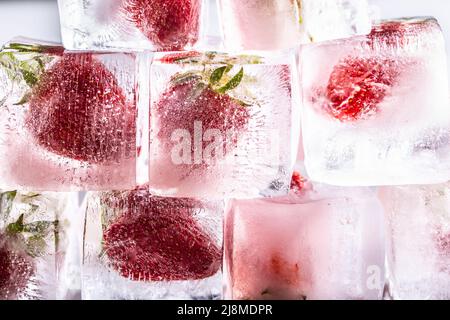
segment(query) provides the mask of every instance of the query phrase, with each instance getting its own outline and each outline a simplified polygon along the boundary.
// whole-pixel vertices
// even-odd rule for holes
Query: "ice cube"
[[[89,195],[85,227],[82,293],[83,299],[137,299],[141,300],[154,299],[217,299],[221,297],[222,285],[221,267],[222,263],[222,230],[223,202],[216,203],[192,199],[155,197],[148,192],[148,186],[133,191],[94,193]]]
[[[83,189],[100,190],[115,188],[133,188],[136,184],[136,121],[140,98],[144,101],[148,113],[148,97],[144,94],[148,88],[140,87],[137,82],[141,76],[140,70],[144,69],[148,75],[148,67],[141,69],[141,64],[150,63],[147,54],[117,53],[76,53],[64,51],[61,46],[41,44],[28,40],[19,40],[7,44],[0,53],[0,154],[0,187],[7,189],[23,189],[53,191],[62,191]]]
[[[346,38],[357,35],[365,35],[370,33],[372,24],[370,8],[367,0],[299,0],[301,3],[301,43],[311,43]]]
[[[202,5],[202,0],[154,0],[150,1],[144,0],[94,0],[90,1],[68,0],[58,0],[63,41],[65,48],[75,50],[148,49],[160,51],[175,50],[182,50],[188,47],[192,47],[197,41],[199,36]]]
[[[345,188],[339,189],[329,186],[314,185],[314,189],[306,189],[303,180],[296,180],[298,194],[292,193],[287,197],[271,199],[239,200],[230,201],[226,210],[224,234],[224,258],[225,298],[242,299],[381,299],[384,287],[384,249],[383,216],[381,206],[373,190],[361,188]]]
[[[156,195],[167,196],[212,198],[233,197],[255,197],[265,192],[286,194],[288,188],[297,145],[291,141],[292,111],[297,92],[292,89],[293,57],[289,55],[264,57],[254,55],[232,56],[215,53],[180,52],[156,55],[151,69],[150,160],[150,187]]]
[[[450,299],[450,183],[440,185],[384,187],[380,189],[380,198],[385,207],[388,244],[387,249],[387,257],[390,288],[390,293],[394,299],[446,299]]]
[[[302,69],[303,101],[302,124],[306,168],[312,180],[337,185],[354,186],[418,184],[440,183],[450,179],[450,113],[447,68],[444,39],[437,21],[432,18],[410,18],[401,20],[383,21],[375,25],[370,35],[318,44],[303,48],[302,56]]]
[[[64,297],[63,281],[61,277],[64,273],[63,262],[65,255],[66,241],[65,232],[69,216],[76,213],[72,204],[74,194],[68,193],[44,193],[9,191],[0,191],[0,300],[18,300],[55,299]]]
[[[267,50],[284,49],[296,47],[300,44],[343,38],[355,35],[370,33],[371,22],[368,7],[367,0],[220,0],[221,14],[226,48],[233,50]]]

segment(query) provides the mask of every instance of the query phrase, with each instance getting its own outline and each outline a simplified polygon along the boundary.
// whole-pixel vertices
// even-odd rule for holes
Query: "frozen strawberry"
[[[79,54],[65,54],[49,69],[42,74],[39,80],[33,88],[29,104],[29,110],[26,120],[28,128],[39,144],[50,151],[62,156],[92,163],[118,162],[122,157],[132,157],[135,150],[135,108],[133,104],[127,102],[125,95],[114,76],[103,64],[88,53]]]
[[[400,73],[399,68],[395,61],[390,59],[376,58],[371,58],[349,57],[338,63],[334,68],[330,76],[326,91],[327,102],[326,109],[332,116],[341,121],[352,121],[371,117],[379,111],[379,105],[389,93],[389,91],[395,83]]]
[[[156,104],[155,109],[159,119],[159,126],[158,137],[166,147],[168,153],[173,146],[172,134],[180,129],[187,130],[193,138],[195,122],[200,123],[204,131],[210,129],[219,130],[223,138],[223,154],[225,154],[237,144],[238,136],[246,129],[250,116],[249,108],[247,104],[231,96],[229,92],[239,86],[244,74],[243,68],[231,78],[227,74],[231,69],[228,65],[214,70],[211,74],[195,73],[176,74],[171,80],[168,87]],[[192,153],[194,147],[192,144]]]
[[[34,273],[34,268],[32,260],[23,252],[19,248],[15,248],[12,243],[13,239],[3,234],[0,234],[0,300],[5,300],[16,299],[26,288],[30,280]]]
[[[201,0],[126,0],[124,3],[124,10],[129,20],[133,22],[150,41],[161,51],[174,51],[181,50],[188,45],[192,45],[198,40],[201,5]]]
[[[129,196],[117,201],[106,203],[110,206],[118,205],[125,212],[111,222],[104,233],[104,251],[111,265],[115,269],[124,277],[138,281],[196,280],[201,279],[214,275],[219,269],[221,265],[221,249],[215,245],[213,240],[202,228],[195,219],[195,213],[203,207],[199,201],[186,199],[152,197],[148,192],[132,192]]]

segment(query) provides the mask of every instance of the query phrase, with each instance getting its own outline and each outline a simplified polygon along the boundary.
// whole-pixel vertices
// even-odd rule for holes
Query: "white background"
[[[16,36],[23,36],[50,41],[60,42],[59,20],[56,0],[0,0],[0,46],[7,41]],[[383,18],[387,18],[411,16],[425,16],[423,15],[435,16],[439,21],[444,30],[447,40],[447,48],[450,48],[450,0],[369,0],[371,4],[379,8],[379,17]],[[450,62],[450,50],[447,50],[449,59]]]

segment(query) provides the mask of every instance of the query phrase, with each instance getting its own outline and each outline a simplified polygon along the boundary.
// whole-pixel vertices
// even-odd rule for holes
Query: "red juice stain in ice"
[[[296,193],[302,192],[305,187],[306,181],[306,179],[305,178],[301,176],[299,172],[294,172],[292,176],[290,189]]]
[[[284,259],[277,253],[273,253],[270,260],[270,272],[278,278],[280,282],[290,285],[295,285],[299,284],[300,280],[300,268],[298,263],[289,262]]]

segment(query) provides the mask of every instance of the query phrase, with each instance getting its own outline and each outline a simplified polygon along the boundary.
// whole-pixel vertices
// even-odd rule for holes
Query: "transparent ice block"
[[[356,35],[366,34],[370,32],[371,22],[367,0],[219,0],[226,48],[233,50],[271,50],[292,48],[304,44],[348,37]]]
[[[136,141],[137,137],[136,120],[140,98],[145,99],[148,113],[148,99],[145,95],[145,88],[139,87],[141,64],[149,63],[149,58],[142,58],[148,54],[116,53],[65,52],[61,46],[44,44],[30,40],[19,39],[4,46],[0,53],[0,154],[0,187],[7,189],[23,189],[53,191],[62,191],[86,189],[95,190],[108,190],[112,188],[133,188],[136,184]]]
[[[381,299],[384,286],[384,249],[383,216],[381,206],[373,190],[361,188],[348,188],[338,189],[328,186],[315,185],[313,190],[292,193],[287,197],[271,199],[233,200],[228,204],[225,217],[224,254],[225,299],[290,299],[294,300],[335,299]]]
[[[82,299],[136,299],[140,300],[163,299],[220,299],[222,289],[221,275],[222,255],[222,228],[223,204],[184,198],[162,198],[151,195],[146,187],[133,191],[94,193],[89,195],[87,207],[84,240],[84,257],[82,277]]]
[[[380,196],[386,212],[387,244],[387,257],[390,288],[390,294],[395,299],[416,299],[420,300],[429,299],[433,300],[437,299],[450,300],[450,185],[447,183],[438,185],[416,186],[382,187],[380,191]]]
[[[390,185],[442,183],[450,179],[450,112],[447,67],[444,39],[438,23],[434,18],[409,18],[399,20],[383,21],[375,25],[370,35],[312,45],[303,49],[301,71],[303,90],[302,126],[306,168],[311,179],[329,184],[351,186]]]
[[[73,200],[74,195],[70,193],[44,193],[9,191],[0,191],[0,300],[24,300],[59,299],[65,297],[64,282],[63,275],[65,274],[64,263],[67,240],[65,233],[67,227],[70,222],[70,216],[77,213]]]
[[[58,0],[63,42],[66,49],[77,50],[146,49],[159,51],[180,50],[192,47],[197,41],[199,37],[202,6],[202,0],[71,0]]]
[[[293,88],[294,58],[289,54],[278,56],[265,56],[251,55],[233,56],[216,53],[181,52],[155,56],[151,70],[150,155],[150,186],[155,194],[167,196],[211,198],[234,197],[255,197],[264,193],[286,194],[292,172],[295,145],[290,133],[297,92]]]

